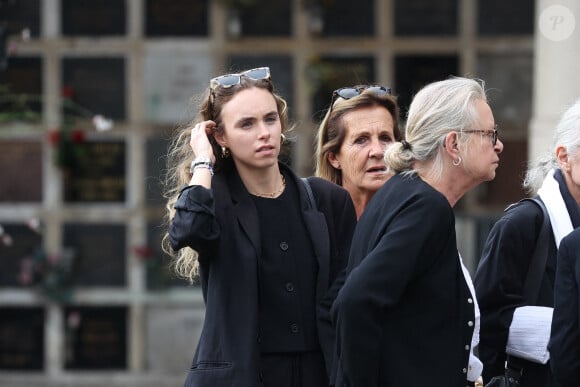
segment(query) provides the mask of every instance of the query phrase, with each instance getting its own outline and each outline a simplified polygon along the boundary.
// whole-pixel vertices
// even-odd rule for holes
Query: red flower
[[[74,129],[71,133],[71,139],[74,144],[80,144],[85,142],[85,137],[86,139],[85,132],[81,129]]]
[[[60,141],[60,131],[56,129],[50,129],[48,132],[48,140],[51,145],[56,146]]]
[[[154,256],[156,254],[155,253],[154,249],[149,246],[143,245],[145,246],[137,246],[133,247],[133,250],[137,257],[142,260],[146,260]]]
[[[62,90],[62,97],[65,98],[72,98],[74,94],[74,90],[72,86],[64,86]]]

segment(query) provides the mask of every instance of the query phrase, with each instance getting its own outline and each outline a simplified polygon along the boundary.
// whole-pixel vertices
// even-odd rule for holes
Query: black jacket
[[[428,385],[455,387],[466,386],[469,355],[474,323],[474,306],[471,294],[463,274],[456,244],[455,221],[453,210],[444,196],[417,177],[412,178],[394,175],[373,197],[358,222],[353,239],[345,283],[333,305],[332,311],[337,327],[338,370],[336,386],[363,387],[418,387]]]
[[[211,191],[200,186],[185,187],[175,206],[176,212],[169,233],[173,248],[178,249],[188,245],[199,252],[201,286],[206,307],[204,325],[189,374],[184,386],[207,387],[225,386],[232,387],[255,387],[259,385],[258,305],[258,288],[257,267],[260,251],[260,232],[255,205],[244,187],[238,174],[235,170],[226,175],[217,173],[213,178]],[[317,209],[310,208],[307,193],[302,181],[293,174],[286,166],[280,165],[288,179],[287,184],[295,184],[300,194],[301,211],[318,260],[318,273],[316,295],[318,301],[322,300],[338,273],[345,267],[356,217],[351,199],[347,191],[337,185],[318,178],[308,178],[314,194]],[[323,351],[328,359],[333,351],[335,333],[326,327],[319,327],[319,339]]]
[[[577,229],[561,240],[558,256],[558,265],[556,273],[554,292],[554,310],[551,331],[551,337],[549,347],[551,368],[555,379],[563,386],[575,386],[579,384],[580,376],[580,267],[580,229]]]
[[[497,221],[488,235],[476,273],[474,283],[481,314],[479,356],[484,365],[483,373],[484,381],[488,381],[494,376],[503,374],[506,358],[505,350],[509,331],[514,311],[517,307],[528,305],[523,296],[523,288],[529,265],[543,221],[542,210],[532,201],[523,201],[507,212]],[[550,240],[546,268],[538,296],[537,306],[553,307],[553,291],[557,251],[552,230],[549,230]],[[522,360],[525,371],[521,381],[522,387],[546,387],[550,385],[550,374],[549,365],[542,365]]]

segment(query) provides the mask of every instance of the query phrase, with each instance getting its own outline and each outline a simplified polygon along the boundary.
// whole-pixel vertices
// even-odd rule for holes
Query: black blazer
[[[580,229],[577,229],[562,239],[558,253],[558,263],[554,291],[554,307],[549,348],[551,369],[554,377],[562,386],[575,386],[579,384],[580,376],[580,259]]]
[[[206,307],[204,325],[185,386],[206,387],[226,386],[237,387],[255,387],[259,385],[258,307],[258,288],[257,267],[260,251],[260,232],[255,205],[244,187],[238,174],[235,170],[226,175],[218,173],[213,177],[211,190],[198,186],[185,188],[175,205],[176,213],[169,231],[170,240],[174,249],[190,246],[199,253],[201,287]],[[339,186],[318,178],[308,178],[314,194],[317,209],[310,208],[307,193],[302,181],[281,163],[285,176],[291,176],[286,184],[295,184],[299,192],[301,207],[295,210],[302,212],[318,261],[317,286],[316,292],[317,302],[321,300],[340,271],[345,267],[356,218],[354,208],[348,192]],[[319,327],[319,339],[324,354],[330,357],[334,346],[334,332],[329,332],[327,327]]]
[[[515,308],[529,304],[523,299],[523,288],[529,265],[543,221],[543,213],[537,205],[530,201],[523,201],[502,216],[495,224],[488,235],[476,273],[474,283],[481,314],[479,356],[484,365],[483,373],[484,381],[488,381],[494,376],[503,374],[506,357],[505,350],[509,329]],[[556,266],[556,257],[557,251],[552,231],[550,228],[550,241],[546,267],[536,305],[553,307],[553,289]],[[521,384],[526,387],[530,386],[545,387],[550,385],[550,372],[549,365],[543,365],[521,360],[525,369]]]
[[[451,387],[464,387],[467,383],[467,371],[474,321],[474,306],[471,294],[463,274],[456,244],[455,221],[453,211],[445,197],[419,178],[394,175],[373,197],[358,222],[353,239],[345,283],[333,305],[332,312],[337,328],[338,373],[336,386],[363,387],[421,387],[430,384]]]

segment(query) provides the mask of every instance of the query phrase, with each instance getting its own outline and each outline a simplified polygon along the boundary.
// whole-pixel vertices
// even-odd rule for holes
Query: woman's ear
[[[327,156],[329,163],[336,169],[341,169],[340,161],[336,158],[336,156],[334,152],[329,152]]]
[[[446,134],[444,141],[444,148],[447,153],[451,158],[455,160],[459,155],[459,137],[458,139],[459,134],[455,131],[452,131]]]
[[[558,163],[560,166],[560,168],[566,172],[570,172],[569,155],[568,157],[567,149],[565,146],[561,145],[556,148],[555,155]]]
[[[228,148],[227,142],[225,139],[224,131],[222,130],[215,130],[212,135],[219,146]]]

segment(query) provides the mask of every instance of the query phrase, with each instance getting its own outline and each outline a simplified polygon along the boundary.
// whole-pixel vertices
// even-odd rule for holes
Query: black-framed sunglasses
[[[331,101],[330,109],[332,109],[334,103],[338,97],[340,97],[346,100],[353,98],[362,94],[363,92],[368,91],[378,96],[385,95],[391,95],[391,88],[380,85],[359,85],[361,86],[346,87],[340,88],[333,91]]]
[[[498,125],[496,124],[492,130],[463,130],[462,133],[480,133],[487,136],[490,136],[492,144],[494,147],[497,143],[498,137]]]
[[[212,78],[210,81],[210,90],[215,90],[219,86],[224,88],[228,88],[232,87],[241,83],[241,78],[244,77],[254,80],[265,80],[270,81],[271,79],[270,71],[269,67],[259,67],[242,72],[238,73],[227,74]]]

